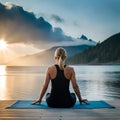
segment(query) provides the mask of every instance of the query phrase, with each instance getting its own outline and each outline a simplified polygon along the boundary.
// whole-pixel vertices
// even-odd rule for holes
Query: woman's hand
[[[32,104],[33,105],[42,103],[41,102],[41,100],[37,99],[39,100],[34,101]]]
[[[89,101],[86,99],[82,99],[81,101],[80,99],[80,104],[85,103],[85,104],[89,104]]]

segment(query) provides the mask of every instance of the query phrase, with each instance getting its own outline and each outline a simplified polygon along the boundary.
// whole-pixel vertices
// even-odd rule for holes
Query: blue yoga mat
[[[51,107],[48,107],[46,102],[44,101],[41,102],[41,104],[32,105],[32,102],[34,101],[30,100],[19,100],[17,101],[8,107],[6,108],[17,109],[51,109]],[[90,104],[83,104],[85,103],[81,104],[80,104],[78,100],[76,103],[71,109],[92,109],[107,108],[115,108],[115,107],[109,104],[104,101],[89,101]]]

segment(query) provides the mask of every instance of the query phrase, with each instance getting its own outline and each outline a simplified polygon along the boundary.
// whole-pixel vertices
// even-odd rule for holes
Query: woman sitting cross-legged
[[[68,108],[74,106],[74,105],[76,101],[76,96],[77,94],[78,99],[81,105],[82,101],[83,102],[87,104],[88,103],[87,99],[82,99],[78,85],[76,81],[75,73],[73,67],[71,67],[67,65],[65,65],[65,61],[67,56],[66,54],[66,50],[63,48],[57,48],[55,52],[54,57],[56,61],[56,64],[52,66],[48,67],[46,74],[46,77],[43,85],[41,90],[39,99],[32,103],[34,104],[41,103],[43,97],[47,89],[50,82],[51,80],[51,92],[46,94],[46,101],[49,107],[60,108]],[[73,93],[70,93],[69,86],[71,81],[74,91],[75,91],[76,95]]]

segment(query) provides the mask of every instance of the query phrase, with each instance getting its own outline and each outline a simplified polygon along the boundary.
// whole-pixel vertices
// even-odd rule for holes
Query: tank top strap
[[[57,72],[60,70],[58,65],[56,63],[55,66],[57,70]]]

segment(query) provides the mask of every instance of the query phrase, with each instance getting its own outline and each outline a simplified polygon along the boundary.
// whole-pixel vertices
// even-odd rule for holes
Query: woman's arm
[[[73,68],[71,68],[71,80],[73,88],[80,102],[82,101],[82,99],[78,85],[76,81],[75,73]]]
[[[76,81],[76,78],[75,73],[73,68],[71,68],[71,80],[73,88],[79,100],[80,104],[83,102],[87,104],[88,104],[88,103],[87,99],[82,99],[78,85]]]
[[[49,67],[46,73],[46,77],[44,82],[42,86],[42,89],[41,90],[39,99],[34,102],[33,103],[33,104],[40,103],[41,102],[44,95],[48,87],[50,80],[50,78]]]

